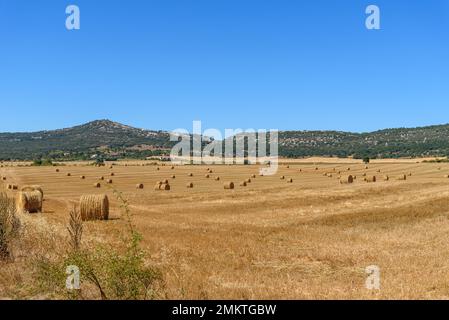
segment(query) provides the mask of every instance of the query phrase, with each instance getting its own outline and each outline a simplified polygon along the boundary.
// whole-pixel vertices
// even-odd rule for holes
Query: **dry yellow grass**
[[[223,190],[223,184],[204,178],[205,166],[176,166],[177,178],[170,181],[170,190],[163,192],[148,188],[136,191],[136,183],[152,185],[172,175],[171,166],[161,166],[159,171],[152,166],[114,165],[114,185],[128,199],[135,226],[143,236],[143,246],[150,254],[151,260],[164,271],[168,298],[186,299],[312,299],[403,299],[408,298],[431,299],[449,299],[449,252],[446,247],[449,240],[449,179],[444,178],[438,167],[448,173],[449,164],[390,162],[371,163],[367,170],[363,164],[354,162],[322,163],[316,167],[313,163],[289,162],[290,169],[280,165],[277,175],[256,177],[245,188],[237,185],[234,190]],[[0,169],[0,174],[17,185],[41,185],[45,191],[46,199],[42,214],[27,217],[29,226],[44,223],[52,228],[54,235],[64,237],[68,211],[83,193],[107,194],[110,201],[110,220],[87,223],[85,233],[103,242],[114,243],[122,226],[120,208],[110,188],[92,189],[97,177],[109,175],[109,168],[79,165],[60,169],[78,176],[85,175],[85,179],[69,179],[63,174],[56,173],[54,168],[36,167],[6,167]],[[212,171],[224,181],[243,181],[258,174],[259,166],[211,166]],[[352,175],[359,176],[366,172],[368,176],[374,176],[378,170],[392,178],[388,181],[379,180],[375,183],[366,183],[360,178],[349,184],[340,184],[336,176],[330,179],[324,172],[347,172],[348,165]],[[0,297],[8,297],[17,283],[16,277],[27,279],[27,272],[13,273],[14,264],[0,269]],[[378,265],[381,271],[381,290],[373,292],[365,288],[365,266]],[[279,178],[283,175],[290,177],[296,182],[290,185]],[[405,180],[395,180],[405,172],[414,174]],[[191,182],[196,188],[186,188]]]

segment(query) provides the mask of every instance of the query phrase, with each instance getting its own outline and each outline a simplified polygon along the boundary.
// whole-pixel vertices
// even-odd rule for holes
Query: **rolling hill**
[[[157,154],[165,150],[170,148],[172,144],[169,140],[169,133],[164,131],[155,131],[138,129],[107,120],[97,120],[86,124],[58,130],[27,133],[0,133],[0,158],[5,159],[27,159],[46,158],[44,157],[59,159],[86,159],[95,154],[102,153],[113,157],[122,156],[126,156],[127,151],[131,157],[144,151]]]
[[[0,133],[0,158],[4,160],[14,159],[21,160],[29,160],[41,158],[48,158],[61,160],[88,159],[95,155],[100,155],[106,158],[141,158],[168,154],[174,143],[169,140],[169,133],[165,131],[159,131],[139,129],[108,120],[98,120],[81,125],[57,130],[26,133]],[[359,158],[367,156],[371,158],[379,157],[386,158],[430,156],[449,156],[449,124],[424,127],[388,129],[365,133],[357,133],[334,131],[279,131],[279,154],[284,157],[325,156],[333,156],[342,157],[353,156]]]

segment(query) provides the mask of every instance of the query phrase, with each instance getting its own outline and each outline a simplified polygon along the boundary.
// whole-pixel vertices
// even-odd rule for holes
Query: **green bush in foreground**
[[[52,260],[41,257],[36,261],[38,283],[41,288],[59,295],[65,294],[70,299],[83,299],[85,286],[98,289],[98,297],[104,300],[110,299],[117,300],[143,300],[156,298],[159,294],[159,290],[163,284],[162,275],[158,270],[145,264],[145,253],[140,247],[141,235],[135,231],[131,224],[130,215],[126,200],[117,192],[118,197],[123,203],[128,230],[127,234],[123,240],[123,247],[119,249],[108,245],[98,245],[93,249],[86,249],[81,246],[82,223],[78,210],[74,208],[70,215],[70,223],[68,229],[70,236],[70,250],[64,255]],[[80,290],[67,290],[66,285],[67,275],[66,271],[68,266],[76,266],[80,272]]]

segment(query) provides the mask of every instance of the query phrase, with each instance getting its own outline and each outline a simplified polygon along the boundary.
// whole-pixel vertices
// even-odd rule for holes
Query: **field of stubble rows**
[[[111,204],[109,220],[84,222],[84,242],[88,245],[95,242],[113,244],[119,239],[124,223],[120,206],[112,190],[120,190],[128,201],[133,223],[143,237],[143,245],[151,264],[161,269],[165,280],[164,297],[184,299],[358,299],[449,298],[449,179],[444,176],[449,173],[449,164],[405,162],[382,162],[369,164],[367,169],[361,162],[335,163],[283,163],[275,176],[259,176],[259,166],[181,166],[143,165],[139,162],[103,167],[95,167],[80,163],[55,167],[2,167],[0,173],[6,180],[2,184],[41,185],[45,193],[42,213],[28,215],[26,223],[28,228],[42,231],[57,238],[65,235],[69,210],[83,194],[107,193]],[[14,263],[4,264],[0,269],[0,298],[47,298],[43,295],[29,296],[26,286],[32,275],[27,273],[27,253],[21,250]],[[375,265],[381,269],[381,290],[367,290],[365,267]],[[32,245],[48,252],[58,250],[45,239],[36,239]],[[154,190],[155,182],[169,179],[170,191]],[[340,184],[338,176],[351,174],[357,177],[352,184]],[[236,184],[234,190],[225,190],[222,185],[230,180]],[[364,175],[377,177],[376,182],[364,182]],[[113,181],[111,185],[99,179],[100,175]],[[246,186],[239,186],[245,179],[252,179]],[[144,189],[135,189],[138,183],[144,184]],[[93,188],[96,182],[101,182],[101,188]],[[400,175],[406,175],[406,180],[397,180]],[[7,190],[12,197],[18,191]],[[193,188],[185,187],[192,181]],[[207,167],[211,170],[207,179]],[[386,174],[390,180],[383,181]]]

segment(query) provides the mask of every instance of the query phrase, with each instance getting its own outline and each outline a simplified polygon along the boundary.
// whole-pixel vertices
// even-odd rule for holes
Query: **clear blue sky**
[[[147,129],[191,128],[193,120],[203,120],[203,128],[212,127],[222,130],[226,128],[331,129],[354,131],[368,131],[381,128],[449,123],[449,0],[414,1],[406,0],[341,1],[305,0],[83,0],[60,1],[0,0],[0,131],[26,131],[66,127],[97,119],[105,118]],[[81,31],[65,30],[65,7],[70,4],[79,5],[81,12]],[[374,3],[381,8],[381,30],[375,31],[365,29],[365,7]]]

